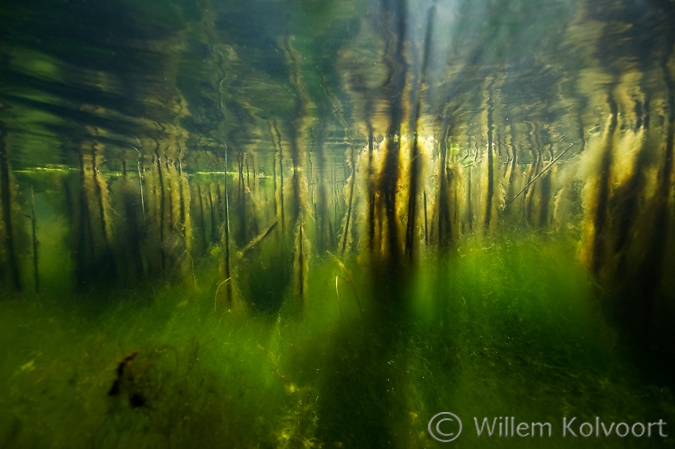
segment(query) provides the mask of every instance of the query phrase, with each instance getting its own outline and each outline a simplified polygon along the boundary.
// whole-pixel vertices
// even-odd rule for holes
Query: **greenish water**
[[[467,242],[450,261],[421,264],[421,273],[407,293],[415,298],[413,310],[386,328],[372,313],[373,296],[365,280],[355,274],[353,291],[341,283],[339,303],[334,288],[334,277],[347,273],[330,257],[317,262],[311,273],[306,314],[301,320],[283,310],[276,316],[248,316],[236,311],[220,315],[213,312],[213,292],[174,287],[156,290],[150,299],[130,293],[106,310],[73,302],[26,303],[18,299],[2,302],[2,346],[10,349],[2,363],[2,383],[9,386],[3,394],[4,447],[378,447],[435,447],[427,432],[427,421],[439,411],[452,410],[464,420],[465,432],[455,444],[470,447],[661,447],[672,439],[562,437],[562,418],[578,417],[578,424],[596,419],[631,423],[673,419],[675,408],[670,390],[646,383],[598,309],[591,280],[578,265],[566,245],[542,237],[511,238]],[[549,438],[477,438],[471,420],[514,415],[519,422],[552,422],[553,436]],[[110,396],[112,385],[121,378],[119,394]],[[120,376],[118,363],[133,355]],[[199,283],[213,275],[207,268],[198,277]]]
[[[0,6],[0,348],[0,448],[578,448],[656,448],[675,446],[675,216],[675,9],[671,0],[554,1],[258,0],[244,2],[208,0],[83,1],[28,0]]]

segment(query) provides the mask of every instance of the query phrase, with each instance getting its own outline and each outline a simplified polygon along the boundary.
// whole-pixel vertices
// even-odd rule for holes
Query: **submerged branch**
[[[220,288],[232,278],[227,278],[219,284],[215,293],[214,298],[214,311],[218,310],[217,309],[217,299]],[[228,296],[228,301],[230,301],[230,299]]]
[[[336,276],[335,279],[335,287],[337,300],[340,311],[342,321],[344,321],[344,315],[342,310],[340,298],[339,293],[339,280],[340,276]]]
[[[244,248],[237,253],[237,257],[241,258],[256,247],[261,241],[265,238],[274,230],[278,223],[279,222],[275,222],[270,226],[262,233],[249,242]]]
[[[520,191],[513,197],[505,203],[505,207],[509,205],[523,193],[535,182],[550,168],[576,143],[572,142],[570,146],[554,159],[543,169],[539,173]]]
[[[339,278],[346,282],[351,286],[354,293],[355,298],[359,307],[361,317],[363,320],[363,310],[357,291],[350,273],[346,268],[342,262],[332,253],[330,251],[326,251],[337,263],[340,267],[346,276],[347,277],[340,276],[336,276],[336,294],[338,291],[338,278]],[[339,300],[339,293],[338,295],[338,302]]]

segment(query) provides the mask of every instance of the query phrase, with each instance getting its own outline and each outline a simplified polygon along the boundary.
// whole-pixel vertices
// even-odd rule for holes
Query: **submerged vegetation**
[[[432,447],[437,444],[426,429],[431,417],[445,410],[472,417],[517,416],[519,421],[560,423],[564,416],[632,422],[675,421],[674,378],[675,270],[675,35],[671,28],[675,11],[669,2],[559,0],[542,5],[525,0],[464,2],[387,0],[363,2],[180,1],[65,5],[34,0],[0,10],[0,143],[0,343],[10,351],[1,363],[0,447],[402,447]],[[674,439],[615,438],[527,440],[527,447],[672,447]],[[516,447],[524,442],[487,440],[468,434],[465,445]],[[122,29],[105,18],[118,16]]]
[[[213,313],[211,290],[195,292],[190,285],[157,290],[151,301],[139,295],[127,295],[106,311],[86,304],[92,297],[28,304],[19,300],[2,302],[2,344],[6,347],[21,341],[21,351],[10,351],[0,367],[1,381],[10,387],[2,394],[3,447],[195,447],[295,447],[427,447],[433,443],[426,431],[428,418],[450,407],[463,417],[504,416],[513,412],[523,421],[552,421],[558,433],[562,416],[628,421],[672,420],[675,408],[670,390],[646,384],[597,306],[589,277],[575,262],[568,246],[545,237],[508,236],[464,242],[453,261],[420,264],[420,273],[406,294],[415,300],[406,324],[383,330],[373,321],[379,299],[367,292],[368,276],[354,271],[357,263],[342,265],[330,256],[314,262],[308,278],[302,322],[291,307],[276,315],[263,314]],[[557,438],[526,441],[529,447],[644,447],[644,440],[607,439],[568,442]],[[198,285],[215,275],[217,265],[197,271]],[[472,448],[494,445],[496,441],[465,436]],[[502,447],[521,447],[523,440],[502,441]],[[339,296],[334,281],[336,275],[350,281],[340,283]]]

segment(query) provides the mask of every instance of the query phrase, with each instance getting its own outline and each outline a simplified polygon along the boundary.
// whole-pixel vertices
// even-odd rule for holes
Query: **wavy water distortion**
[[[435,414],[448,410],[466,419],[516,416],[518,421],[558,423],[565,417],[608,422],[668,422],[675,436],[675,349],[675,169],[675,5],[665,0],[559,0],[551,1],[262,0],[30,1],[0,7],[0,342],[8,351],[0,371],[0,447],[116,447],[417,448],[441,446],[426,427]],[[674,437],[567,438],[554,431],[550,439],[487,439],[465,430],[460,441],[470,447],[671,447]]]

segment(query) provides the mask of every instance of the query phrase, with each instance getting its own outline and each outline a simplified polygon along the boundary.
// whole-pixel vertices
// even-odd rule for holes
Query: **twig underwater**
[[[363,308],[354,283],[350,273],[346,268],[342,261],[341,261],[332,253],[330,251],[326,251],[337,263],[343,272],[347,276],[345,277],[336,274],[336,292],[338,295],[338,301],[339,303],[338,283],[338,279],[341,279],[346,282],[350,285],[352,289],[359,308],[361,319],[363,319]],[[342,315],[342,308],[341,313]]]
[[[37,221],[35,215],[35,202],[34,189],[31,185],[31,215],[21,212],[24,217],[31,220],[32,236],[33,264],[34,273],[34,277],[35,293],[39,295],[40,291],[39,275],[38,264],[38,249],[39,243],[37,239]]]
[[[31,215],[32,235],[33,253],[33,257],[35,284],[35,293],[39,295],[40,291],[39,272],[39,268],[38,249],[39,243],[37,239],[37,221],[35,211],[35,198],[34,189],[31,185]]]
[[[523,193],[534,183],[565,154],[567,153],[567,151],[573,147],[575,143],[572,142],[569,147],[565,149],[562,153],[555,158],[530,181],[526,186],[509,200],[505,204],[504,208],[509,205]]]
[[[143,182],[142,159],[142,155],[140,151],[135,147],[132,148],[138,153],[137,166],[137,170],[139,178],[140,193],[141,207],[143,222],[145,223],[146,220],[145,205],[143,186]]]
[[[337,300],[341,316],[342,321],[344,321],[344,315],[341,304],[339,293],[339,276],[335,276],[335,288]]]
[[[227,278],[219,284],[216,290],[214,297],[214,311],[217,311],[217,299],[220,288],[232,278]],[[227,301],[231,301],[229,297]]]

